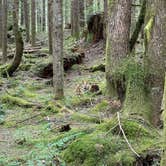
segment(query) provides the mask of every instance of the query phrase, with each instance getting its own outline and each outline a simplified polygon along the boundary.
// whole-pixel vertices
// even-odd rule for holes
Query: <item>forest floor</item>
[[[106,98],[104,94],[105,88],[105,72],[99,71],[91,72],[91,68],[104,63],[104,41],[100,41],[96,43],[79,43],[79,49],[83,50],[85,56],[83,59],[82,63],[73,65],[70,70],[66,71],[64,79],[65,82],[64,87],[65,95],[64,99],[56,101],[53,100],[52,78],[42,78],[38,76],[39,71],[47,64],[51,61],[46,47],[42,47],[33,53],[28,54],[24,54],[22,63],[18,70],[13,77],[3,78],[0,79],[0,160],[0,166],[33,165],[65,165],[64,160],[61,154],[73,142],[87,134],[91,133],[99,127],[100,129],[100,124],[104,124],[109,121],[116,111],[120,109],[121,103],[118,101]],[[123,138],[120,137],[120,132],[114,136],[109,136],[110,131],[116,127],[117,127],[117,120],[112,129],[110,123],[101,140],[94,142],[94,146],[97,150],[97,154],[91,151],[91,145],[88,145],[88,141],[83,147],[89,146],[87,152],[91,154],[85,154],[85,156],[93,158],[93,162],[89,160],[88,163],[84,163],[84,166],[93,166],[97,159],[90,155],[92,154],[100,157],[102,161],[98,166],[103,165],[112,165],[110,164],[106,164],[102,159],[102,155],[100,152],[104,146],[107,146],[106,141],[110,141],[110,144],[119,144],[115,149],[115,153],[113,149],[111,149],[112,155],[116,154],[115,158],[111,161],[107,162],[111,163],[116,160],[114,164],[121,159],[124,163],[134,161],[133,157],[127,157],[129,156],[133,156],[126,143]],[[128,132],[137,151],[144,152],[144,155],[141,162],[147,161],[157,165],[159,157],[160,149],[157,145],[160,144],[159,137],[154,134],[149,136],[139,125],[139,131],[145,132],[141,138],[141,142],[138,137],[134,141],[132,135],[133,130]],[[68,38],[70,47],[66,44],[70,50],[76,43]],[[100,88],[94,92],[90,91],[91,87]],[[86,153],[81,148],[79,156],[83,155],[80,153]],[[67,155],[66,160],[72,160],[70,156]],[[73,166],[79,166],[79,164],[70,164]],[[145,153],[150,150],[150,155]],[[103,139],[108,135],[107,140]],[[126,133],[130,128],[128,126]],[[43,54],[47,56],[39,56]],[[80,147],[78,147],[78,153]],[[124,154],[126,157],[124,160]]]

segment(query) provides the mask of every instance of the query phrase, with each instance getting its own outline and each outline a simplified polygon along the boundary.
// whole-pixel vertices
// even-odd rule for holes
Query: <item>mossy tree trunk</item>
[[[159,165],[164,166],[166,165],[166,72],[165,74],[165,82],[164,91],[163,100],[163,104],[162,102],[164,110],[163,115],[164,128],[163,135],[163,140],[164,152],[161,160],[161,164]]]
[[[8,14],[8,11],[7,0],[2,0],[2,14],[3,12],[2,23],[3,23],[2,26],[3,27],[2,30],[2,57],[3,59],[2,58],[3,63],[6,63],[7,59],[7,20],[8,16],[7,18]]]
[[[148,0],[147,7],[146,23],[145,28],[145,35],[146,53],[145,60],[146,64],[146,68],[149,75],[149,79],[151,83],[151,95],[153,106],[155,120],[154,124],[155,123],[157,126],[160,115],[160,108],[163,94],[164,84],[164,74],[166,69],[165,65],[166,59],[166,27],[166,1],[162,0],[153,0],[155,1]]]
[[[14,0],[13,9],[13,29],[15,37],[16,49],[14,58],[12,64],[9,65],[7,69],[7,74],[10,76],[16,71],[20,64],[22,59],[23,51],[23,41],[21,33],[19,29],[18,23],[19,13],[18,14],[19,10],[19,0]]]
[[[63,4],[61,0],[53,0],[53,79],[54,93],[55,99],[59,99],[63,97],[64,95],[63,86],[64,82],[63,77],[64,77],[63,64],[63,14],[62,10]]]
[[[130,35],[131,15],[131,0],[114,0],[108,2],[108,8],[109,12],[108,19],[108,29],[107,33],[108,37],[107,36],[106,53],[106,76],[107,90],[107,94],[110,96],[115,96],[118,98],[123,98],[123,95],[119,91],[122,87],[121,79],[120,81],[114,74],[114,72],[121,61],[126,58],[129,53],[129,41]]]

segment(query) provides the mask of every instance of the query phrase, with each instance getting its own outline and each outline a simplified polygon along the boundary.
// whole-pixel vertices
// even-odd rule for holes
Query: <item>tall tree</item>
[[[166,33],[166,1],[164,0],[153,0],[155,1],[148,0],[147,3],[147,7],[146,24],[145,28],[146,54],[146,68],[150,78],[151,82],[151,95],[155,117],[159,117],[160,115],[160,107],[163,93],[164,85],[164,73],[166,70],[165,61],[166,63],[166,37],[165,39]]]
[[[29,42],[30,38],[30,37],[29,30],[30,32],[29,28],[30,24],[29,23],[29,1],[25,0],[23,0],[24,10],[24,19],[25,23],[26,37],[26,42]]]
[[[31,42],[32,46],[35,46],[36,38],[36,0],[31,0]]]
[[[129,53],[129,46],[131,18],[131,0],[115,0],[113,1],[109,1],[108,7],[109,6],[108,26],[108,33],[106,53],[107,54],[106,71],[107,90],[107,94],[110,96],[111,95],[116,96],[120,99],[122,97],[118,87],[123,86],[117,84],[121,84],[120,80],[116,80],[116,76],[114,76],[114,71],[117,66],[124,58],[126,58]]]
[[[80,15],[79,13],[80,17],[80,26],[83,27],[85,26],[85,1],[83,0],[79,0],[79,11]]]
[[[163,134],[163,138],[164,152],[162,155],[161,164],[159,165],[164,166],[166,165],[166,72],[165,74],[165,84],[164,88],[163,103],[163,108],[164,110],[163,115],[164,129]]]
[[[52,33],[53,39],[53,79],[54,93],[55,99],[59,99],[63,97],[64,95],[64,91],[63,89],[64,83],[63,76],[64,78],[63,59],[63,8],[62,10],[63,5],[61,4],[63,4],[62,0],[53,0],[53,35]]]
[[[47,1],[43,0],[42,5],[43,5],[43,9],[42,12],[43,10],[42,23],[42,31],[45,31],[46,23],[46,14],[45,16],[46,12],[46,9],[45,4],[46,6],[46,2]]]
[[[2,10],[2,0],[0,0],[0,48],[2,48],[2,15],[3,17],[2,13],[3,15]]]
[[[7,60],[7,14],[8,16],[7,12],[8,14],[8,9],[7,0],[2,0],[2,9],[3,17],[2,18],[3,22],[2,27],[3,25],[2,32],[3,33],[2,40],[2,45],[3,59],[2,60],[4,64]]]
[[[52,33],[53,19],[52,20],[53,14],[53,0],[48,0],[48,6],[47,4],[48,8],[47,11],[48,9],[47,17],[49,18],[47,19],[48,23],[47,22],[48,28],[48,37],[49,51],[50,56],[52,53]]]
[[[72,36],[76,38],[77,39],[79,38],[80,28],[80,18],[79,14],[80,16],[79,12],[80,14],[79,0],[72,0],[71,7],[71,22],[72,32]]]

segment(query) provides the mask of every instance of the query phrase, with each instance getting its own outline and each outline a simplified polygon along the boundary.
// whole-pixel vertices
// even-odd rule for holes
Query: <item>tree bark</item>
[[[23,41],[21,33],[19,29],[18,23],[19,19],[19,0],[14,0],[13,11],[13,29],[15,37],[16,49],[15,55],[13,61],[11,65],[10,64],[7,70],[8,75],[11,76],[16,70],[19,66],[21,62],[23,53]]]
[[[29,29],[29,24],[30,26],[29,21],[29,4],[27,0],[23,0],[24,8],[24,19],[25,23],[26,35],[26,42],[29,42],[30,38]]]
[[[3,17],[2,8],[2,0],[0,0],[0,50],[2,47],[2,15]]]
[[[31,44],[33,48],[35,46],[36,38],[36,0],[31,0]]]
[[[131,0],[114,0],[113,2],[109,1],[108,7],[109,12],[108,21],[108,34],[106,50],[106,74],[107,90],[107,94],[110,96],[117,96],[118,98],[122,98],[121,97],[118,91],[117,82],[120,84],[119,80],[116,80],[113,75],[114,71],[121,61],[125,58],[126,58],[129,53],[129,43],[130,35],[131,15]]]
[[[79,11],[80,15],[80,26],[83,27],[85,26],[85,4],[84,0],[79,0],[79,9],[80,13]]]
[[[3,6],[2,7],[3,17],[2,18],[3,22],[2,26],[3,26],[2,34],[3,32],[2,41],[2,52],[3,60],[2,58],[3,63],[6,63],[7,59],[7,17],[8,13],[7,15],[8,10],[7,7],[8,9],[7,4],[7,0],[2,0]]]
[[[72,36],[76,38],[77,40],[79,38],[80,28],[80,23],[79,8],[79,1],[77,0],[72,0],[71,7],[71,22],[72,32]]]
[[[157,125],[159,120],[160,114],[160,107],[162,99],[164,86],[164,74],[166,70],[165,61],[166,63],[166,38],[165,40],[166,32],[166,1],[162,0],[157,0],[151,1],[153,0],[148,0],[147,3],[147,13],[146,17],[145,34],[146,55],[145,57],[146,67],[147,73],[149,74],[149,78],[151,85],[151,95],[153,106],[153,113],[154,113],[153,117],[155,117],[154,121],[155,125]]]
[[[45,2],[47,1],[43,0],[43,4],[42,2],[43,6],[43,14],[42,19],[43,17],[42,24],[42,31],[45,32],[46,22],[46,14],[45,16],[46,9],[45,11],[46,7],[45,9]]]
[[[53,0],[53,35],[53,81],[54,91],[55,99],[59,99],[63,97],[64,96],[64,92],[63,87],[64,83],[63,76],[64,78],[63,63],[63,15],[62,6],[63,8],[62,1],[60,0]]]
[[[48,37],[49,51],[50,56],[52,53],[52,33],[53,19],[52,20],[53,14],[53,5],[52,7],[53,3],[53,0],[48,0],[48,20],[47,18],[48,22]]]

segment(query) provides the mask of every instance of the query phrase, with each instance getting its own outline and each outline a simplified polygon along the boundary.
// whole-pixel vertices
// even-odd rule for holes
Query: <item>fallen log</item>
[[[82,63],[82,59],[84,58],[84,54],[82,53],[80,54],[76,54],[72,56],[66,57],[64,57],[64,71],[66,71],[70,69],[74,64],[78,64]],[[38,68],[37,76],[41,78],[52,78],[53,76],[53,66],[52,62],[50,62],[46,64],[41,64],[41,66],[38,66],[39,70]]]

